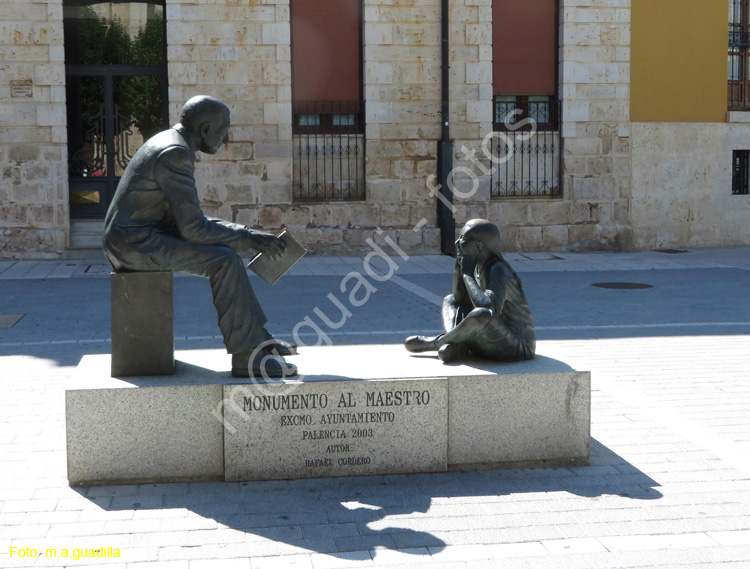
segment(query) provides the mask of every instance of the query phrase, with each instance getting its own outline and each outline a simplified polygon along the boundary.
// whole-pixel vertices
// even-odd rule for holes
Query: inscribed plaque
[[[418,380],[329,382],[265,385],[248,384],[224,386],[225,452],[225,477],[226,481],[280,479],[445,471],[447,466],[447,379]]]

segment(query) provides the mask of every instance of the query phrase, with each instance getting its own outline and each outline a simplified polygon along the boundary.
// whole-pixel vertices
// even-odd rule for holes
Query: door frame
[[[99,202],[81,203],[70,203],[70,218],[81,219],[99,219],[104,217],[116,190],[119,179],[115,174],[115,124],[116,118],[113,84],[113,77],[152,76],[164,78],[161,84],[163,127],[168,128],[168,69],[166,63],[162,65],[105,65],[71,64],[66,65],[66,84],[69,77],[82,77],[89,76],[104,78],[104,111],[103,122],[106,151],[106,176],[99,177],[73,176],[68,168],[69,192],[90,191],[99,193]],[[69,162],[73,156],[68,156]],[[72,102],[67,101],[66,106]]]

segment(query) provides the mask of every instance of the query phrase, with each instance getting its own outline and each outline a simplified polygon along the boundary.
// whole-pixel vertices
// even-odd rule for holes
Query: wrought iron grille
[[[365,158],[364,103],[360,101],[338,101],[334,102],[297,102],[293,104],[293,197],[295,201],[356,201],[365,199]]]
[[[732,195],[749,195],[750,169],[750,150],[733,150],[733,164]]]
[[[112,152],[114,157],[116,175],[121,175],[133,156],[136,146],[142,144],[142,140],[135,144],[130,140],[134,133],[132,129],[132,119],[123,115],[118,105],[114,103],[113,119],[113,137],[111,143],[107,143],[105,123],[107,119],[105,105],[101,105],[98,115],[90,120],[81,119],[86,128],[84,136],[83,147],[71,155],[69,159],[69,172],[71,176],[102,176],[106,174],[107,161],[107,153]]]
[[[728,104],[729,110],[750,110],[750,0],[729,0],[729,39],[728,62]]]
[[[561,136],[561,103],[550,97],[512,97],[500,96],[495,98],[494,131],[491,146],[493,161],[491,172],[491,194],[493,198],[534,197],[560,198],[562,194],[560,173],[562,169]]]
[[[88,119],[81,116],[81,123],[84,128],[81,147],[77,151],[69,153],[69,172],[71,176],[101,176],[106,170],[107,159],[106,154],[105,127],[105,117],[104,106],[101,104],[98,116]]]

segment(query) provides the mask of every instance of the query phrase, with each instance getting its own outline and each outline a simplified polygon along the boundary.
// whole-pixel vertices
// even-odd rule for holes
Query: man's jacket
[[[177,235],[186,241],[201,244],[223,244],[238,250],[246,249],[250,232],[243,227],[206,217],[201,209],[195,183],[195,154],[189,147],[184,127],[178,125],[153,136],[138,150],[126,168],[121,179],[105,220],[105,248],[118,249],[139,243],[159,233],[167,233],[173,236]]]

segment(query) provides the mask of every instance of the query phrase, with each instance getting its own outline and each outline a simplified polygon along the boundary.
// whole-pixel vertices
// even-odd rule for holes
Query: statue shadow
[[[151,387],[195,385],[246,385],[250,384],[259,385],[277,385],[284,383],[291,385],[302,383],[325,381],[351,381],[351,377],[331,375],[300,374],[283,381],[278,379],[248,378],[234,378],[229,371],[223,369],[219,370],[209,368],[183,361],[176,360],[175,375],[151,376],[126,376],[114,378],[137,387]]]
[[[227,369],[216,369],[180,360],[175,360],[175,373],[171,375],[151,376],[112,376],[117,379],[138,387],[150,387],[196,385],[214,385],[218,384],[227,385],[248,383],[249,378],[234,378]]]
[[[238,385],[251,383],[259,385],[272,385],[279,384],[281,380],[271,379],[267,381],[259,378],[235,378],[225,369],[214,369],[186,361],[176,360],[175,375],[140,377],[117,377],[117,379],[138,387],[150,387],[184,385],[209,385],[213,384]],[[527,374],[577,371],[563,361],[537,354],[532,360],[516,362],[499,362],[473,356],[467,359],[447,364],[440,364],[440,368],[449,376],[464,375],[475,375],[483,372],[502,375],[509,374]],[[285,380],[290,384],[326,381],[351,381],[352,377],[335,375],[301,374]],[[409,354],[410,358],[433,360],[437,363],[438,359],[436,353],[430,354]]]
[[[565,362],[557,359],[537,354],[531,360],[511,362],[501,362],[481,357],[471,354],[469,358],[458,361],[442,364],[448,370],[455,370],[466,367],[497,374],[514,374],[549,373],[577,371]],[[428,353],[408,354],[412,358],[438,361],[438,355],[434,352]]]
[[[547,500],[578,498],[596,500],[608,495],[625,500],[657,500],[662,497],[657,482],[598,441],[592,439],[591,465],[582,467],[455,471],[443,473],[308,479],[238,483],[206,482],[78,487],[74,489],[106,511],[115,512],[153,510],[143,518],[160,518],[158,511],[165,511],[159,531],[203,530],[204,543],[218,543],[218,557],[246,557],[319,553],[354,562],[374,558],[388,550],[399,550],[399,554],[417,558],[441,551],[448,544],[471,543],[471,532],[494,528],[482,525],[487,516],[504,516],[526,503],[530,508],[524,518],[526,525],[544,525],[549,517],[542,513],[538,523],[534,521],[536,494]],[[206,520],[174,516],[167,510],[186,510]],[[508,527],[516,527],[518,521],[508,520]],[[213,537],[205,531],[216,531]]]
[[[656,500],[662,497],[657,482],[600,442],[592,439],[590,466],[573,467],[452,471],[443,473],[409,474],[251,482],[190,482],[94,486],[73,488],[108,512],[153,510],[142,517],[162,519],[160,532],[191,530],[186,546],[216,543],[219,558],[320,553],[345,561],[366,561],[396,549],[401,563],[414,564],[452,544],[471,543],[473,533],[480,530],[495,531],[495,527],[482,525],[487,516],[502,516],[522,502],[532,506],[524,520],[533,519],[533,503],[544,495],[546,500],[563,499],[597,500],[606,495],[626,500]],[[467,366],[474,370],[496,373],[530,373],[574,370],[564,362],[540,355],[527,362],[501,363],[477,358],[445,367]],[[251,380],[231,377],[222,363],[214,369],[186,361],[177,361],[179,384],[244,384]],[[121,378],[142,388],[174,384],[175,376]],[[300,376],[300,381],[337,380],[337,376]],[[435,354],[416,354],[411,357],[437,358]],[[466,372],[455,368],[453,375]],[[206,540],[193,544],[192,540]]]

